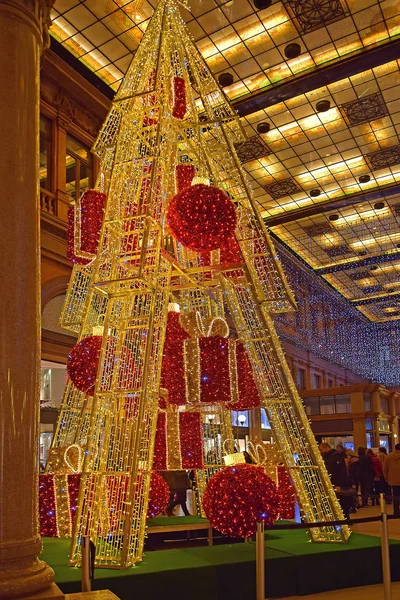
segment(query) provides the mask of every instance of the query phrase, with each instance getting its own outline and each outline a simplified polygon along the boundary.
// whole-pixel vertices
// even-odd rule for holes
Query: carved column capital
[[[43,49],[50,47],[50,40],[49,29],[51,25],[51,19],[50,14],[54,4],[55,0],[38,0],[39,6],[39,13],[41,24],[42,35]]]
[[[51,25],[51,21],[50,14],[55,0],[2,0],[0,3],[0,12],[8,12],[10,17],[16,19],[31,23],[36,31],[39,42],[43,49],[49,47],[50,41],[48,30]]]

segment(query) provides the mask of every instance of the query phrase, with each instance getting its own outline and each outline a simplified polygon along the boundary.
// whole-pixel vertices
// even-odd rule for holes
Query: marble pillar
[[[38,180],[39,150],[39,78],[41,53],[48,40],[49,15],[53,0],[0,0],[0,247],[1,267],[0,308],[1,325],[0,330],[0,598],[30,597],[38,591],[51,589],[54,574],[51,568],[37,558],[41,550],[41,542],[38,530],[38,466],[40,325],[40,244]]]

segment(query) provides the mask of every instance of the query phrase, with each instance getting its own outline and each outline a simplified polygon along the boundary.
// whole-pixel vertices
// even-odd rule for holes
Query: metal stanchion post
[[[256,543],[256,600],[265,600],[265,549],[264,526],[264,522],[257,522]]]
[[[381,541],[382,563],[383,578],[384,596],[384,600],[391,600],[391,582],[390,559],[388,524],[386,509],[386,500],[384,494],[380,494],[381,527]]]
[[[81,575],[81,584],[82,592],[91,592],[90,565],[90,536],[82,536],[82,552]]]

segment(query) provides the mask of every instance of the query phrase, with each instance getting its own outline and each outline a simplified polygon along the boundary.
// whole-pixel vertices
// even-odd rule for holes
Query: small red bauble
[[[271,527],[276,519],[279,511],[279,500],[275,483],[266,474],[262,467],[245,464],[239,464],[234,466],[224,468],[213,476],[209,481],[203,496],[203,507],[210,524],[218,531],[227,536],[245,538],[255,534],[257,527],[257,522],[264,522],[266,527]]]
[[[199,252],[207,250],[214,250],[221,247],[229,241],[235,230],[237,220],[235,206],[223,191],[215,187],[202,184],[196,184],[174,196],[170,202],[167,212],[167,221],[174,237],[186,247]]]
[[[76,344],[72,349],[68,356],[67,363],[67,372],[72,382],[78,390],[84,392],[90,396],[93,396],[94,392],[99,362],[103,336],[88,336]]]
[[[159,514],[165,510],[168,504],[170,495],[170,491],[168,486],[165,480],[157,473],[153,470],[151,477],[149,497],[147,514],[147,518],[152,518]]]

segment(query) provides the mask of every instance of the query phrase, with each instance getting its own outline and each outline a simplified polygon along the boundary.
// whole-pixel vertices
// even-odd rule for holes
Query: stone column
[[[250,410],[249,411],[250,423],[249,432],[249,436],[251,441],[255,441],[262,442],[261,414],[261,408],[255,408]]]
[[[44,45],[48,44],[49,13],[53,2],[49,0],[0,0],[0,222],[1,226],[0,245],[1,266],[0,315],[0,494],[0,598],[11,598],[34,594],[51,587],[54,574],[51,568],[37,558],[42,549],[38,530],[38,462],[39,406],[40,316],[40,300],[39,259],[40,255],[38,174],[39,134],[39,81],[40,57]]]
[[[358,447],[366,447],[366,425],[364,407],[364,399],[363,392],[361,391],[359,392],[353,392],[350,394],[351,402],[351,408],[353,416],[353,438],[355,451],[357,452]]]

